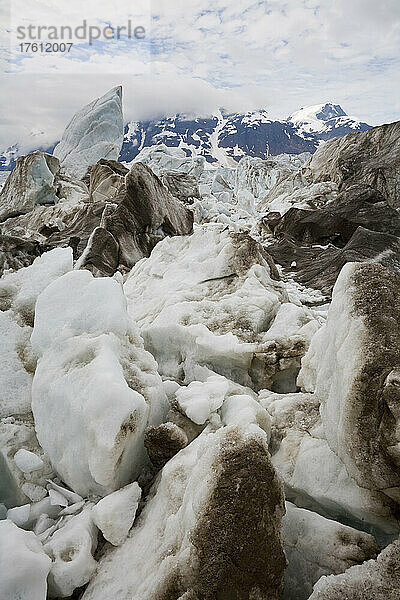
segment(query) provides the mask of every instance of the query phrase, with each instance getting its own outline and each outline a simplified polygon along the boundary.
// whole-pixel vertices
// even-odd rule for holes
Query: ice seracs
[[[196,123],[196,133],[181,130],[189,121],[173,119],[145,132],[132,127],[129,136],[141,135],[139,159],[126,166],[99,153],[115,141],[119,96],[116,90],[72,122],[63,141],[71,150],[50,186],[55,195],[54,204],[35,204],[1,223],[0,262],[7,271],[0,281],[0,329],[4,347],[0,355],[0,527],[15,565],[0,553],[0,597],[8,600],[82,597],[86,600],[215,600],[307,600],[312,593],[319,600],[397,599],[399,515],[399,297],[400,229],[397,211],[398,124],[323,145],[311,159],[306,154],[256,158],[265,137],[243,158],[248,128],[274,135],[274,149],[286,138],[295,152],[346,126],[337,106],[321,106],[315,114],[324,125],[320,134],[302,133],[297,125],[272,122],[262,111],[239,116],[222,113]],[[82,181],[67,175],[69,157],[78,160],[82,150]],[[41,190],[43,170],[30,171],[27,191]],[[167,138],[178,146],[145,148],[153,131],[155,144]]]
[[[117,87],[112,89],[103,96],[88,104],[75,114],[63,133],[61,140],[54,150],[53,155],[59,159],[62,170],[68,175],[80,180],[84,176],[88,168],[103,158],[117,161],[123,142],[122,87]]]

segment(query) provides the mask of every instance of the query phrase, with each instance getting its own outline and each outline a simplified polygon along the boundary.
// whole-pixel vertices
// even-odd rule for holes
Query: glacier
[[[237,142],[243,127],[265,132],[277,129],[265,111],[234,116],[221,111],[210,121],[197,122],[199,135],[182,142],[182,118],[129,128],[130,139],[153,132],[155,144],[146,139],[133,155],[120,155],[123,139],[122,92],[116,87],[75,114],[53,155],[40,151],[19,158],[0,195],[0,598],[7,600],[81,599],[86,600],[340,600],[397,600],[399,560],[399,422],[400,334],[399,330],[400,230],[398,195],[400,123],[371,128],[345,115],[339,105],[321,104],[294,113],[288,121],[299,139],[312,143],[318,131],[318,147],[259,156]],[[176,125],[177,146],[165,144],[165,136]]]

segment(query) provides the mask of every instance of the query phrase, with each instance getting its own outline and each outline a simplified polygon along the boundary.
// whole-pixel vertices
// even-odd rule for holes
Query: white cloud
[[[399,114],[400,82],[399,75],[400,3],[396,0],[337,0],[333,2],[318,0],[214,0],[211,7],[207,0],[123,0],[112,2],[104,0],[68,0],[68,18],[63,4],[56,0],[7,0],[13,8],[11,23],[78,24],[85,18],[92,23],[122,24],[136,15],[149,28],[146,42],[94,44],[90,49],[84,45],[75,45],[72,54],[28,57],[14,51],[13,74],[7,75],[0,90],[3,113],[0,146],[23,138],[33,129],[44,130],[49,141],[59,137],[65,124],[75,110],[113,85],[123,83],[126,118],[142,118],[183,111],[210,113],[219,105],[240,110],[267,107],[274,117],[284,117],[301,106],[329,101],[340,103],[347,112],[373,124],[397,119]]]

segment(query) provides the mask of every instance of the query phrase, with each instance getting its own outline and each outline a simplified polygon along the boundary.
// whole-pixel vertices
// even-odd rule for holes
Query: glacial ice
[[[33,321],[36,301],[41,292],[53,281],[62,275],[72,270],[72,252],[71,248],[56,248],[39,257],[29,266],[10,273],[5,274],[0,281],[0,295],[1,309],[4,311],[10,309],[22,318],[23,322],[32,325]]]
[[[183,149],[169,147],[162,144],[145,148],[135,157],[133,163],[141,162],[149,167],[157,176],[161,176],[164,172],[173,171],[177,171],[199,177],[206,167],[206,162],[204,157],[200,156],[188,156]]]
[[[32,344],[39,357],[32,388],[32,406],[38,438],[57,472],[74,491],[84,495],[95,493],[103,496],[126,484],[138,475],[147,461],[143,442],[144,431],[147,425],[157,424],[162,421],[166,399],[154,360],[143,348],[141,339],[128,317],[125,300],[121,286],[114,278],[95,278],[87,271],[78,270],[67,274],[51,284],[38,299]]]
[[[398,400],[399,339],[398,318],[400,314],[397,299],[400,286],[400,279],[382,265],[371,263],[348,263],[342,270],[335,286],[326,324],[315,336],[304,359],[298,381],[304,389],[314,391],[321,404],[321,414],[327,441],[332,449],[346,466],[348,473],[360,486],[398,501],[400,497],[400,480],[398,472],[399,421]]]
[[[316,584],[309,600],[342,600],[346,598],[353,600],[397,600],[400,586],[400,578],[398,566],[400,558],[400,540],[396,540],[382,551],[376,560],[369,560],[360,565],[354,565],[340,575],[323,576]]]
[[[122,87],[117,87],[112,89],[103,96],[95,100],[76,113],[66,128],[59,143],[52,152],[59,160],[62,169],[67,175],[80,180],[85,174],[88,168],[93,165],[101,158],[117,160],[123,143]]]
[[[75,115],[55,153],[62,153],[62,172],[56,158],[38,152],[20,161],[0,199],[7,218],[1,226],[0,332],[2,336],[0,385],[0,597],[9,600],[79,597],[85,600],[225,599],[300,600],[351,600],[398,600],[398,542],[388,546],[399,533],[399,336],[398,218],[394,208],[398,165],[396,124],[321,146],[311,160],[308,154],[206,163],[204,157],[188,155],[190,148],[145,147],[128,168],[115,161],[122,133],[120,90],[116,88]],[[343,264],[349,259],[365,261],[343,267],[329,304],[332,287]],[[355,229],[363,232],[351,247]],[[303,280],[305,266],[314,276]]]
[[[335,519],[363,530],[372,532],[382,540],[390,539],[399,529],[399,524],[393,512],[394,506],[390,500],[382,501],[382,494],[358,485],[348,473],[345,465],[330,447],[326,439],[319,412],[320,404],[315,394],[298,393],[294,394],[275,394],[268,390],[263,390],[260,394],[260,403],[269,413],[272,423],[271,451],[273,464],[285,485],[286,497],[297,505],[317,512],[326,517]]]
[[[263,387],[283,367],[293,368],[309,342],[310,332],[304,338],[296,331],[314,319],[313,315],[299,309],[302,315],[297,329],[293,327],[291,335],[277,342],[267,335],[282,304],[287,301],[286,292],[269,257],[259,245],[248,236],[233,234],[220,225],[198,227],[192,236],[167,239],[157,245],[149,259],[138,263],[132,270],[124,286],[128,302],[128,312],[139,325],[147,349],[153,353],[164,377],[190,383],[193,378],[192,371],[196,365],[205,366],[243,385]]]
[[[282,521],[282,533],[288,566],[285,573],[285,587],[282,600],[307,600],[312,592],[313,585],[323,576],[342,573],[354,564],[361,563],[371,558],[375,558],[378,552],[378,548],[374,538],[370,535],[328,519],[310,511],[297,507],[290,502],[286,502],[286,513]]]
[[[37,205],[56,204],[58,199],[56,195],[55,181],[55,177],[60,168],[59,162],[57,158],[42,152],[37,152],[18,158],[16,167],[10,174],[3,188],[0,193],[0,222],[12,217],[31,212]]]
[[[4,600],[45,600],[47,591],[47,576],[50,570],[51,561],[44,551],[42,545],[33,532],[24,531],[9,520],[1,520],[0,525],[0,597]]]
[[[70,597],[74,590],[82,586],[88,582],[96,569],[97,564],[93,556],[97,543],[98,532],[93,520],[90,507],[85,509],[78,515],[74,516],[60,529],[53,534],[50,540],[44,544],[44,550],[51,559],[51,567],[48,580],[49,586],[49,598]]]
[[[256,596],[279,600],[285,560],[282,550],[278,524],[284,512],[283,497],[280,484],[270,466],[266,445],[266,434],[254,424],[249,426],[227,426],[217,430],[207,429],[187,447],[167,463],[154,485],[153,496],[148,502],[125,543],[102,558],[97,572],[83,596],[83,600],[108,600],[113,597],[122,600],[149,600],[159,596],[188,597],[218,597],[222,592],[229,597]],[[249,505],[249,493],[254,494]]]
[[[105,539],[115,546],[121,545],[126,539],[134,521],[139,502],[141,495],[141,489],[138,484],[134,482],[108,495],[102,499],[93,507],[92,512],[93,520],[95,524],[102,533]]]
[[[40,500],[47,493],[45,489],[47,478],[54,475],[48,460],[38,442],[35,433],[32,414],[16,417],[4,417],[0,421],[0,501],[9,508]],[[35,455],[43,464],[40,469],[25,474],[17,464],[15,457],[19,451],[26,451]]]
[[[34,453],[29,451],[25,449],[19,449],[14,456],[14,460],[18,468],[24,473],[29,473],[39,470],[43,468],[44,464],[41,458]]]

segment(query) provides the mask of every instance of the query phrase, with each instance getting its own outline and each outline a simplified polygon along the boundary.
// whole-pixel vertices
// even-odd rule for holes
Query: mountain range
[[[225,166],[233,166],[244,156],[263,158],[269,155],[278,155],[283,153],[298,154],[305,152],[314,153],[322,142],[354,132],[362,132],[371,129],[370,125],[347,115],[339,104],[326,103],[299,109],[284,120],[272,120],[266,110],[253,111],[244,113],[229,113],[222,108],[210,117],[195,117],[179,114],[158,120],[138,121],[130,121],[125,126],[124,141],[119,160],[125,162],[130,162],[146,147],[163,144],[169,147],[178,147],[184,150],[187,155],[203,155],[209,163],[217,162]],[[0,170],[11,170],[15,165],[16,158],[23,153],[17,143],[0,153]],[[40,150],[52,153],[56,143],[50,147],[33,146],[32,150]]]

